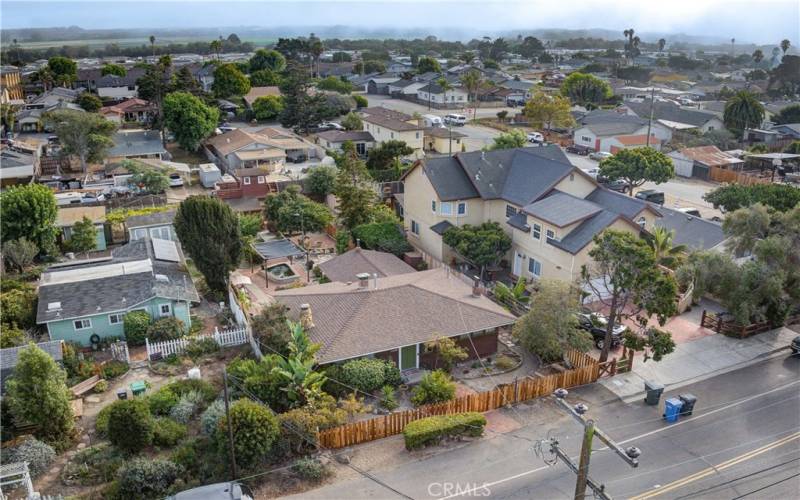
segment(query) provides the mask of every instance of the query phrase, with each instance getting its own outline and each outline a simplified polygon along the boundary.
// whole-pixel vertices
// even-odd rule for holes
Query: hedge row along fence
[[[422,406],[415,409],[397,412],[367,420],[355,422],[324,430],[318,433],[318,442],[321,447],[334,449],[358,444],[400,434],[409,423],[428,417],[468,412],[486,412],[508,405],[551,394],[559,387],[570,388],[595,382],[599,377],[599,364],[593,357],[576,351],[569,351],[566,357],[573,368],[560,373],[538,378],[526,378],[511,384],[501,385],[490,391],[460,397],[447,402]]]
[[[475,437],[481,436],[487,420],[481,413],[473,412],[467,412],[450,415],[442,415],[430,417],[409,423],[403,431],[406,449],[411,450],[438,443],[445,438],[465,435]]]

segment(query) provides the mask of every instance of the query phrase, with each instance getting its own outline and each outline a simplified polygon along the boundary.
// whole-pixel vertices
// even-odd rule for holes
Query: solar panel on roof
[[[152,240],[154,253],[157,260],[161,260],[175,262],[179,262],[180,260],[177,247],[174,241],[154,238]]]

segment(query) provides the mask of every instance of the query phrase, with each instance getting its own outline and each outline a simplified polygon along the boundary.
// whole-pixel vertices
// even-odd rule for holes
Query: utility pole
[[[591,488],[595,495],[604,500],[611,500],[610,496],[606,494],[604,485],[595,483],[589,476],[589,465],[592,449],[593,440],[595,436],[599,439],[633,468],[638,467],[638,461],[641,451],[635,447],[622,448],[600,429],[596,427],[594,421],[583,416],[588,410],[588,406],[581,403],[571,407],[565,399],[568,394],[567,390],[560,388],[553,392],[558,405],[576,419],[584,428],[584,434],[580,456],[580,462],[576,465],[569,456],[560,449],[557,440],[553,438],[550,443],[550,452],[565,463],[577,476],[574,500],[584,500],[587,487]]]
[[[225,366],[223,370],[224,394],[225,410],[230,458],[231,462],[232,480],[236,480],[237,476],[237,468],[235,458],[235,456],[232,427],[229,411],[229,399],[227,373],[227,367]]]
[[[646,143],[646,146],[649,147],[650,145],[651,129],[654,113],[654,100],[655,86],[651,86],[651,97],[650,110],[648,124]]]

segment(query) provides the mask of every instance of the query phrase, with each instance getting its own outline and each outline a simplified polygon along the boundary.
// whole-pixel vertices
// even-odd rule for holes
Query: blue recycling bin
[[[680,399],[676,398],[670,398],[665,401],[665,411],[662,417],[669,423],[673,423],[678,420],[683,403]]]

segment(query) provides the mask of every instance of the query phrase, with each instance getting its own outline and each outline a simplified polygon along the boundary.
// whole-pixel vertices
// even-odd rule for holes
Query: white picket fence
[[[157,359],[162,359],[174,354],[179,355],[183,353],[189,343],[193,340],[212,339],[221,347],[229,347],[249,343],[251,340],[247,327],[243,326],[241,327],[219,331],[216,327],[213,334],[207,335],[201,335],[185,338],[151,343],[146,338],[146,345],[148,360],[153,360],[154,354]]]

